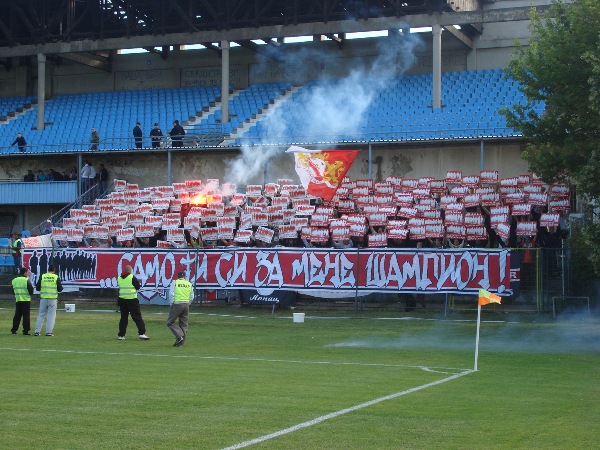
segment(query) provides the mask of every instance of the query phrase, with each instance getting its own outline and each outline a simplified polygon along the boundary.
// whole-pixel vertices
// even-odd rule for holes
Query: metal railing
[[[34,227],[30,230],[33,237],[34,236],[46,234],[47,228],[47,221],[50,221],[52,226],[62,226],[62,222],[63,218],[67,217],[71,209],[80,207],[86,204],[91,204],[98,198],[103,196],[113,189],[114,184],[109,185],[105,192],[100,192],[100,184],[98,183],[92,185],[89,189],[84,192],[72,202],[64,206],[58,211],[39,224]]]
[[[75,142],[68,141],[44,144],[28,143],[25,152],[20,152],[17,147],[7,146],[0,146],[0,155],[76,153],[91,153],[105,151],[161,151],[180,148],[195,148],[207,149],[219,147],[226,138],[228,142],[227,147],[248,146],[283,146],[292,144],[307,145],[324,144],[374,143],[399,142],[424,142],[444,140],[520,139],[521,134],[504,127],[407,131],[393,130],[386,132],[365,132],[347,133],[335,135],[298,135],[250,137],[224,133],[222,125],[216,125],[195,127],[183,137],[180,147],[168,136],[163,136],[159,141],[160,147],[153,147],[150,137],[142,137],[142,147],[138,148],[133,137],[110,136],[103,139],[93,147],[91,143],[86,141]]]

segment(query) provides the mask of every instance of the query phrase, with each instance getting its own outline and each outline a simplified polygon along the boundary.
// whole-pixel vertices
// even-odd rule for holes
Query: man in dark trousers
[[[11,146],[14,146],[16,143],[20,152],[26,152],[25,148],[27,145],[27,143],[25,139],[22,134],[23,133],[18,133],[16,139],[12,142]]]
[[[193,298],[193,285],[185,279],[186,273],[183,271],[178,273],[178,279],[173,282],[170,289],[170,302],[171,304],[167,321],[167,325],[176,338],[175,343],[172,345],[178,347],[183,346],[187,334],[188,324],[189,306]]]
[[[12,251],[14,267],[14,274],[19,275],[22,265],[22,255],[23,243],[18,233],[13,233]]]
[[[173,127],[169,133],[172,143],[172,147],[183,147],[183,140],[185,133],[184,128],[180,125],[178,120],[173,121]]]
[[[142,132],[141,125],[138,121],[133,129],[133,134],[136,148],[141,149],[142,147],[142,138],[143,134]]]
[[[108,171],[105,167],[104,164],[100,164],[98,173],[99,181],[100,198],[103,198],[105,193],[107,189],[108,177],[109,176]]]
[[[137,292],[140,288],[140,281],[132,274],[133,268],[128,264],[123,270],[122,274],[117,279],[119,292],[118,297],[118,303],[121,315],[119,325],[118,340],[125,340],[125,336],[128,324],[128,318],[130,314],[138,329],[138,334],[140,339],[145,340],[151,339],[146,334],[145,322],[142,317],[139,302],[137,296]]]
[[[159,127],[158,123],[155,123],[153,128],[150,132],[151,139],[152,143],[152,148],[160,148],[163,135],[162,131]]]
[[[32,284],[28,277],[29,275],[29,270],[23,266],[20,270],[19,275],[12,280],[12,289],[15,296],[15,314],[13,318],[13,324],[11,330],[12,335],[16,335],[22,319],[23,335],[30,335],[30,314],[31,296],[35,292]]]

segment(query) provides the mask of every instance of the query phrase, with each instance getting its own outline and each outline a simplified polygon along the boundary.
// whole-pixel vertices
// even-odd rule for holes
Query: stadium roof
[[[462,25],[460,33],[475,34],[482,23],[526,19],[530,7],[482,10],[478,0],[207,0],[0,0],[0,58],[46,54],[93,52],[126,48],[148,48],[207,43],[209,48],[220,49],[210,43],[226,40],[240,43],[258,39],[276,45],[276,39],[288,36],[335,35],[336,40],[344,38],[343,33],[395,29],[402,27],[426,27],[436,23],[443,26]]]

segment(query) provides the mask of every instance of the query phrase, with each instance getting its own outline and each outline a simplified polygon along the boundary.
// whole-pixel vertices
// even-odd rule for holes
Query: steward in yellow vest
[[[187,335],[189,310],[189,304],[193,301],[194,291],[192,283],[185,279],[186,273],[182,271],[178,273],[178,278],[172,283],[170,291],[170,300],[171,304],[167,321],[167,325],[174,335],[176,340],[173,346],[178,347],[183,346]]]
[[[117,278],[118,290],[118,303],[121,315],[119,325],[118,340],[125,340],[129,314],[135,323],[138,329],[138,337],[143,340],[147,340],[150,338],[145,334],[146,330],[145,323],[142,317],[139,302],[137,296],[137,292],[141,286],[139,280],[132,274],[133,268],[129,265],[123,269],[122,274]]]
[[[12,280],[12,287],[15,298],[15,314],[13,318],[13,323],[11,331],[13,335],[16,335],[22,320],[23,331],[23,335],[30,335],[30,314],[31,296],[34,292],[33,286],[28,277],[29,275],[29,270],[25,267],[21,268],[18,276]]]

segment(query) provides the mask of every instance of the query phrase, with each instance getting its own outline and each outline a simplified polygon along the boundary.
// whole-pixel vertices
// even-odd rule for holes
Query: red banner
[[[495,249],[451,249],[424,251],[380,249],[346,250],[273,249],[269,248],[253,249],[242,248],[198,251],[192,250],[132,249],[126,253],[119,249],[81,248],[48,251],[64,285],[91,288],[117,288],[116,279],[126,265],[131,265],[144,290],[166,290],[178,272],[185,271],[196,287],[207,289],[251,289],[264,288],[301,290],[337,290],[391,292],[443,292],[461,294],[475,294],[480,288],[503,294],[510,294],[510,251]],[[24,249],[24,263],[35,274],[39,273],[42,249]]]

